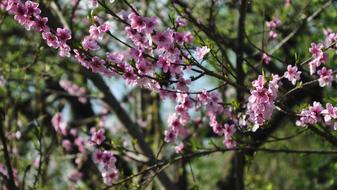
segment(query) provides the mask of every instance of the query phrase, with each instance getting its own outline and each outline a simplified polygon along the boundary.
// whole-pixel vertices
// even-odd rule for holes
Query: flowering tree
[[[91,189],[205,189],[217,187],[221,189],[265,189],[270,187],[258,184],[249,166],[262,153],[275,155],[284,154],[304,155],[305,159],[312,159],[312,155],[324,156],[326,171],[337,172],[331,165],[337,160],[337,135],[337,111],[335,94],[337,35],[333,30],[336,18],[336,4],[333,0],[301,1],[280,0],[264,1],[224,1],[220,0],[202,1],[173,0],[169,1],[115,1],[95,0],[49,1],[1,0],[0,4],[1,14],[0,52],[1,64],[1,123],[0,136],[2,144],[0,172],[3,189],[46,189],[50,188]],[[226,166],[226,176],[212,175],[214,183],[205,185],[202,179],[205,174],[195,173],[204,158],[220,159]],[[329,181],[332,177],[328,175],[324,178],[330,182],[324,188],[333,189],[337,186],[336,181]],[[301,188],[311,187],[318,182],[296,183]],[[303,140],[300,147],[295,144],[288,145],[295,137]],[[283,188],[276,179],[271,188]],[[266,160],[263,165],[272,165]],[[212,156],[218,153],[223,153],[218,157]],[[213,172],[210,167],[206,175]],[[295,187],[293,182],[288,187]]]

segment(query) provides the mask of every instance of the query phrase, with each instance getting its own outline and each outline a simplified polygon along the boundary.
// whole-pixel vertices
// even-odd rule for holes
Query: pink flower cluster
[[[10,13],[13,14],[15,19],[28,30],[34,28],[38,32],[42,33],[42,38],[46,41],[47,45],[55,49],[59,49],[59,55],[62,57],[69,57],[71,49],[66,43],[67,41],[71,39],[71,33],[68,29],[64,28],[59,28],[55,31],[51,31],[51,29],[47,26],[48,18],[46,17],[41,17],[41,11],[39,8],[39,4],[35,2],[31,1],[26,1],[23,3],[19,0],[8,0],[3,3],[4,8]]]
[[[224,107],[220,104],[221,102],[221,98],[219,93],[217,92],[212,92],[210,93],[204,90],[204,91],[197,96],[197,99],[199,104],[203,104],[206,108],[207,115],[209,116],[210,120],[209,124],[215,134],[219,136],[224,136],[224,142],[223,140],[224,145],[228,148],[233,148],[237,146],[235,141],[233,137],[236,131],[237,126],[241,126],[237,117],[233,114],[231,109],[224,109]],[[226,123],[222,124],[216,118],[222,114],[224,114],[224,115],[229,122],[230,123]]]
[[[100,169],[103,179],[104,183],[108,185],[111,185],[118,180],[119,176],[119,172],[116,167],[116,163],[117,159],[116,158],[111,151],[102,151],[98,150],[94,153],[93,158],[94,156],[94,162],[98,164],[100,166],[99,170]]]
[[[326,63],[328,56],[327,54],[323,52],[324,45],[321,43],[315,44],[317,43],[311,43],[311,48],[309,48],[310,53],[312,54],[313,58],[308,64],[309,64],[310,72],[310,74],[314,74],[316,72],[316,68],[320,66],[322,64]]]
[[[64,80],[60,80],[59,83],[60,86],[71,95],[73,96],[77,96],[79,101],[82,103],[86,103],[87,101],[87,100],[86,96],[85,96],[87,92],[85,88],[81,87],[76,84],[71,82],[72,81]]]
[[[279,89],[278,83],[280,79],[281,78],[277,75],[273,75],[272,80],[267,84],[263,76],[259,75],[258,79],[252,82],[252,84],[255,89],[252,90],[251,93],[250,97],[248,98],[247,111],[247,115],[249,115],[249,119],[254,125],[254,130],[255,130],[265,123],[266,121],[270,119],[273,111],[275,107],[274,103],[277,97],[278,87]]]
[[[323,122],[324,124],[332,129],[337,130],[337,107],[334,107],[331,103],[327,103],[325,109],[322,107],[321,103],[317,102],[314,102],[312,106],[311,106],[307,109],[302,110],[300,114],[299,113],[300,118],[296,123],[297,125],[302,126],[304,127],[308,125],[312,125],[316,124],[320,122]]]
[[[325,37],[326,37],[325,42],[325,46],[330,47],[328,46],[332,46],[331,49],[332,47],[335,51],[337,55],[337,33],[332,32],[332,30],[328,28],[328,29],[323,30]]]
[[[84,147],[85,143],[81,136],[80,138],[78,135],[78,133],[77,129],[68,129],[67,126],[67,122],[65,122],[60,112],[58,112],[54,114],[51,121],[54,128],[57,133],[60,134],[63,139],[62,141],[62,145],[65,150],[69,152],[74,148],[72,147],[77,147],[79,151],[79,152],[84,153],[86,152],[85,145]],[[74,143],[67,139],[66,138],[69,134],[74,140],[75,138]],[[77,161],[79,164],[82,160],[83,159],[79,158],[78,157]]]
[[[317,68],[326,63],[328,58],[328,54],[324,51],[328,48],[336,49],[337,51],[337,44],[336,46],[337,38],[337,34],[332,32],[331,30],[324,30],[324,33],[326,37],[325,42],[316,44],[317,43],[311,43],[311,48],[309,48],[309,52],[312,54],[312,58],[310,62],[307,64],[309,64],[310,74],[312,75],[316,73],[319,77],[319,84],[321,87],[328,86],[328,87],[332,85],[334,71],[331,69],[329,69],[325,67],[321,67],[318,71]]]
[[[280,26],[281,25],[281,21],[277,18],[272,19],[274,20],[268,21],[267,20],[266,25],[270,31],[269,32],[269,38],[272,40],[276,39],[278,35],[276,31],[276,28]]]
[[[190,97],[186,94],[177,94],[176,100],[177,102],[176,108],[175,106],[176,113],[173,114],[169,116],[168,121],[168,125],[169,129],[164,132],[165,136],[165,141],[167,142],[171,142],[175,141],[178,136],[184,137],[187,136],[187,132],[185,128],[182,127],[190,120],[190,116],[188,112],[191,107],[192,109],[193,103]]]
[[[269,64],[271,60],[271,56],[265,53],[263,53],[262,58],[263,63],[268,64]]]

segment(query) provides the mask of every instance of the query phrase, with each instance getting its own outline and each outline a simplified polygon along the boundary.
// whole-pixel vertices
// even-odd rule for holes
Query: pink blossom
[[[56,34],[59,40],[64,43],[65,42],[71,39],[71,33],[69,29],[65,28],[61,29],[63,28],[57,28],[57,32]]]
[[[58,112],[53,116],[51,121],[54,128],[56,132],[58,132],[64,135],[67,135],[66,127],[67,125],[63,120],[61,115],[62,114]]]
[[[324,30],[323,28],[323,33],[325,36],[326,37],[327,37],[334,32],[332,30],[331,28],[325,28]]]
[[[96,41],[97,40],[95,40],[89,36],[88,36],[84,38],[82,42],[82,45],[85,50],[94,51],[98,50],[100,48]]]
[[[97,129],[95,129],[92,133],[90,141],[98,145],[101,145],[104,140],[105,140],[105,136],[104,133],[105,133],[104,129],[95,130]]]
[[[140,16],[139,16],[135,13],[133,12],[129,14],[128,18],[130,21],[131,28],[137,30],[138,32],[142,32],[146,27],[146,22],[144,18]]]
[[[185,80],[184,78],[180,77],[178,80],[177,84],[176,82],[176,87],[179,91],[186,92],[189,90],[188,85],[189,84],[191,83],[191,80]]]
[[[326,105],[326,109],[322,110],[321,113],[323,115],[324,119],[325,122],[329,124],[329,122],[330,124],[332,119],[337,119],[337,108],[332,105],[331,103],[327,103]]]
[[[270,63],[271,59],[271,58],[268,54],[264,53],[263,54],[262,58],[263,62],[263,63],[268,64]]]
[[[327,86],[331,86],[333,80],[333,76],[332,75],[333,71],[330,69],[326,69],[328,68],[324,67],[317,72],[319,75],[320,76],[319,81],[319,85],[322,87]]]
[[[185,146],[183,142],[182,142],[178,144],[175,148],[176,153],[178,154],[182,153]]]
[[[271,30],[269,33],[269,37],[271,40],[275,40],[276,39],[278,35],[275,31]]]
[[[102,35],[107,32],[108,32],[111,26],[109,26],[111,25],[107,22],[99,26],[93,25],[91,25],[89,30],[90,36],[91,38],[95,40],[99,39],[100,40],[102,39]]]
[[[216,120],[216,117],[209,117],[211,118],[210,121],[210,126],[211,126],[214,133],[220,136],[222,136],[224,133],[224,128],[222,127],[221,126]]]
[[[96,151],[95,151],[93,155],[93,159],[95,163],[101,163],[103,159],[103,152],[99,150],[98,150]]]
[[[62,57],[70,57],[71,54],[70,53],[71,49],[70,46],[64,43],[63,42],[60,46],[59,51],[59,56]]]
[[[40,14],[41,12],[41,10],[37,7],[39,7],[39,3],[34,2],[30,1],[26,1],[25,3],[26,11],[27,9],[26,15],[29,16],[33,15],[36,16]]]
[[[176,23],[178,27],[182,26],[186,26],[187,25],[187,21],[181,17],[179,16],[178,16],[175,21],[176,21]]]
[[[280,78],[277,75],[273,76],[273,80],[269,82],[268,87],[264,80],[262,75],[259,75],[258,79],[252,82],[252,83],[255,88],[255,89],[251,91],[251,95],[248,99],[247,111],[247,115],[249,115],[249,120],[254,123],[256,129],[257,128],[265,123],[265,121],[270,119],[273,111],[275,107],[273,102],[277,99],[278,84],[277,84]]]
[[[44,32],[42,33],[42,37],[45,41],[46,40],[48,46],[53,48],[57,48],[59,47],[59,43],[58,39],[55,35],[50,32]]]
[[[237,144],[233,139],[229,138],[230,139],[225,138],[223,142],[226,147],[226,148],[231,149],[235,148],[237,145]]]
[[[104,168],[105,169],[107,170],[115,168],[115,164],[117,160],[116,159],[112,152],[110,151],[103,151],[102,157],[101,164],[103,164]]]
[[[90,37],[93,39],[98,39],[100,35],[100,33],[97,26],[95,25],[91,25],[89,29]]]
[[[177,131],[169,129],[170,130],[166,130],[164,131],[165,139],[164,137],[165,142],[170,143],[174,141],[175,141],[175,140],[177,137]]]
[[[271,30],[275,29],[281,25],[281,21],[277,18],[274,18],[273,20],[266,22],[267,27]]]
[[[117,169],[110,169],[112,170],[108,170],[103,172],[102,173],[103,180],[106,185],[111,185],[118,180],[119,176],[119,173]]]
[[[68,140],[66,139],[62,141],[62,145],[66,151],[70,152],[72,149],[72,143]]]
[[[149,18],[145,18],[146,28],[145,27],[145,32],[149,33],[150,34],[152,33],[157,24],[157,17],[153,17],[155,16]]]
[[[75,144],[78,148],[78,149],[81,153],[85,153],[86,151],[85,147],[84,146],[84,142],[82,138],[81,137],[77,137],[74,142],[75,142]]]
[[[96,56],[94,56],[89,63],[89,67],[93,73],[102,72],[106,69],[104,66],[105,65],[105,61],[100,58]]]
[[[323,44],[319,43],[320,44],[312,43],[311,42],[311,47],[309,49],[310,53],[315,57],[317,57],[321,56],[322,52],[323,54],[322,48],[324,47]]]
[[[106,22],[102,24],[98,27],[98,30],[101,32],[99,33],[104,33],[109,32],[110,28],[111,28],[111,24],[108,22]]]
[[[25,23],[26,20],[30,18],[27,17],[27,9],[24,4],[20,3],[18,4],[13,6],[13,9],[12,9],[15,16],[13,17],[21,24]]]
[[[175,32],[174,39],[175,37],[175,41],[176,43],[181,45],[185,43],[191,43],[193,38],[193,37],[190,32]]]
[[[172,45],[173,45],[174,40],[173,35],[173,31],[171,30],[167,30],[164,32],[157,32],[152,38],[153,42],[157,44],[156,45],[160,48],[162,48],[166,49],[170,47]]]
[[[293,66],[289,65],[287,66],[287,70],[284,74],[284,77],[290,81],[293,85],[295,85],[297,80],[300,80],[300,76],[301,72],[300,70],[299,72],[297,66]]]
[[[320,103],[314,101],[313,106],[311,106],[307,109],[302,110],[300,114],[300,119],[295,123],[298,125],[303,126],[307,126],[308,124],[312,125],[318,123],[320,119],[320,115],[323,110],[323,109]]]
[[[128,67],[129,68],[126,68],[123,76],[125,80],[127,80],[128,83],[131,84],[137,79],[137,77],[132,68]]]
[[[49,18],[45,17],[36,16],[34,21],[32,25],[34,27],[36,31],[40,32],[44,31],[45,32],[49,31],[49,27],[47,25],[48,19]]]
[[[122,53],[118,52],[109,52],[107,53],[106,54],[106,60],[113,63],[120,64],[124,64],[124,55]]]
[[[197,47],[196,50],[196,57],[198,60],[202,60],[206,54],[210,52],[210,49],[206,46],[202,46],[204,47]]]
[[[235,125],[233,124],[230,125],[226,123],[224,126],[224,134],[225,138],[231,138],[234,134],[236,131]]]

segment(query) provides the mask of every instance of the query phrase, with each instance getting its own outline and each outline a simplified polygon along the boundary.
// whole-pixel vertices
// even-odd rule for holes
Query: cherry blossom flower
[[[196,50],[196,57],[198,60],[202,60],[206,54],[210,52],[210,49],[206,46],[202,46],[204,47],[197,47]]]
[[[96,151],[95,151],[93,155],[93,159],[95,163],[101,163],[103,159],[103,152],[99,150],[98,150]]]
[[[71,49],[70,46],[66,45],[68,44],[62,43],[61,44],[59,50],[59,56],[62,57],[70,57],[71,54],[70,53]]]
[[[322,87],[327,86],[331,86],[333,80],[333,76],[332,75],[333,71],[330,69],[326,69],[328,68],[324,67],[317,72],[318,73],[320,78],[319,79],[319,85]]]
[[[272,19],[274,20],[268,21],[266,22],[266,26],[271,30],[275,29],[281,25],[281,21],[277,18]]]
[[[57,28],[57,31],[56,36],[59,38],[57,39],[64,43],[69,40],[71,39],[71,33],[69,29],[65,28],[61,29],[63,28]]]
[[[170,47],[173,43],[174,41],[173,34],[174,34],[172,30],[167,30],[164,32],[157,32],[152,38],[153,42],[156,43],[159,48],[163,48],[166,49]]]
[[[145,18],[145,23],[146,25],[145,32],[151,34],[156,26],[157,26],[157,17],[153,17],[155,16],[149,18]]]
[[[133,12],[129,14],[128,18],[130,21],[131,28],[137,30],[138,32],[142,32],[146,27],[146,22],[144,18],[140,16],[139,16],[135,13]]]
[[[49,18],[45,17],[36,16],[34,21],[32,25],[36,31],[41,32],[45,31],[43,32],[45,32],[49,31],[49,27],[47,25],[48,19]]]
[[[233,124],[230,125],[226,123],[224,126],[224,134],[225,138],[231,138],[234,134],[236,131],[235,125]]]
[[[83,139],[81,137],[77,137],[74,142],[75,142],[75,144],[80,152],[83,153],[87,152],[86,151],[85,147],[85,143]]]
[[[300,118],[296,123],[297,125],[302,126],[307,126],[308,124],[312,125],[318,123],[320,119],[320,115],[323,110],[323,109],[320,103],[318,102],[314,102],[312,106],[311,106],[307,109],[302,110],[300,114]]]
[[[271,58],[268,54],[264,53],[263,53],[262,57],[263,63],[268,64],[270,63],[271,59]]]
[[[59,43],[58,39],[55,35],[50,32],[44,32],[42,33],[42,37],[45,41],[46,40],[48,46],[53,48],[57,48],[59,47]]]
[[[110,169],[112,170],[108,170],[103,172],[102,173],[103,180],[106,185],[111,185],[118,180],[119,176],[119,173],[117,169]]]
[[[82,45],[84,49],[91,51],[95,51],[99,49],[100,48],[96,41],[97,40],[95,40],[89,36],[88,36],[84,38],[82,42]]]
[[[105,140],[105,136],[104,133],[105,133],[104,129],[102,129],[96,130],[94,127],[94,130],[90,133],[92,133],[90,141],[98,145],[101,145],[104,140]]]
[[[183,142],[182,142],[178,144],[175,148],[176,153],[178,154],[182,153],[185,146]]]
[[[61,115],[62,114],[58,112],[53,116],[51,121],[54,128],[56,132],[60,133],[64,135],[67,135],[67,133],[66,129],[67,125],[63,120]]]
[[[26,12],[27,10],[26,15],[29,16],[33,15],[35,16],[39,15],[41,12],[41,10],[37,7],[39,7],[39,3],[34,2],[30,1],[27,1],[25,2]]]
[[[300,70],[299,72],[297,66],[288,65],[287,67],[287,71],[284,73],[284,77],[287,79],[294,85],[296,84],[296,81],[300,80],[300,76],[301,72]]]
[[[231,149],[235,148],[237,145],[237,144],[233,139],[229,139],[225,138],[223,142],[223,144],[227,147],[225,148]]]
[[[169,129],[170,130],[165,130],[164,133],[165,136],[164,141],[168,143],[170,143],[174,141],[175,141],[175,140],[177,137],[177,131]]]
[[[331,103],[327,103],[326,105],[326,109],[322,110],[321,113],[322,114],[324,118],[324,122],[329,123],[331,123],[332,119],[335,119],[333,120],[337,119],[337,108],[332,105]]]
[[[252,82],[253,86],[255,89],[251,91],[251,94],[249,98],[248,97],[247,113],[249,116],[250,121],[254,123],[255,127],[253,128],[256,129],[260,126],[263,125],[266,120],[269,120],[275,107],[274,104],[275,99],[276,101],[277,95],[279,77],[277,75],[273,76],[273,80],[269,82],[269,83],[268,87],[265,80],[264,80],[262,75],[259,75],[258,79]]]

